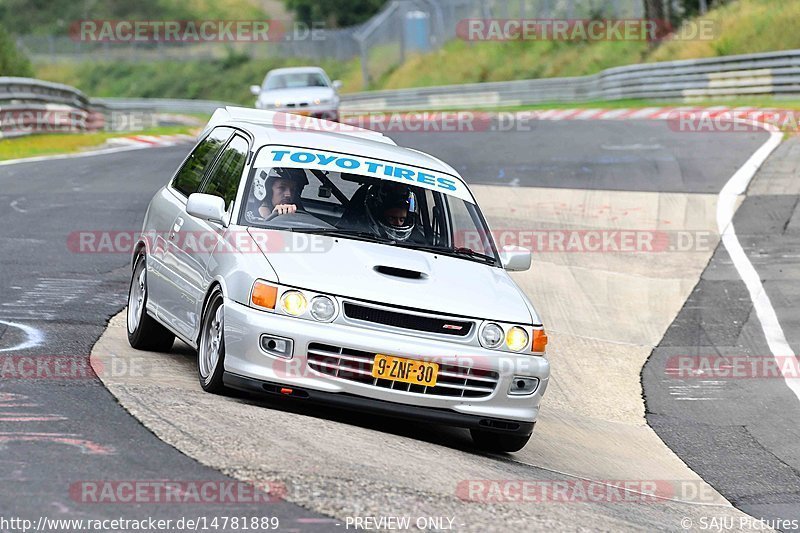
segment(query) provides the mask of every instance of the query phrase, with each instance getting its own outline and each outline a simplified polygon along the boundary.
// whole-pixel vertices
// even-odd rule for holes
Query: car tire
[[[524,448],[532,435],[523,435],[507,434],[477,429],[470,429],[471,436],[476,447],[484,451],[497,452],[516,452]]]
[[[146,260],[145,255],[141,255],[137,258],[130,283],[126,319],[128,340],[131,347],[140,350],[166,352],[171,349],[175,339],[175,335],[149,315],[146,310],[146,306],[148,299]]]
[[[198,346],[198,375],[201,386],[206,392],[218,394],[225,391],[223,380],[225,351],[224,334],[224,299],[222,291],[217,287],[212,292],[208,299],[203,316]]]

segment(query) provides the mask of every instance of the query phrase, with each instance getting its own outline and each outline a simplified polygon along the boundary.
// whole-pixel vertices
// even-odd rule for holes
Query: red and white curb
[[[800,130],[800,110],[772,108],[714,106],[710,107],[688,106],[664,106],[641,108],[583,108],[547,109],[520,111],[496,111],[492,112],[467,110],[453,111],[391,112],[382,111],[374,113],[364,112],[345,114],[341,121],[348,125],[389,133],[393,131],[483,131],[491,129],[492,121],[496,119],[507,125],[515,122],[546,121],[627,120],[664,120],[669,122],[671,127],[680,131],[730,131],[730,124],[745,121],[757,124],[775,126],[782,129]],[[430,123],[439,127],[429,127]]]
[[[140,135],[125,137],[113,138],[108,140],[106,144],[110,146],[129,146],[152,147],[174,146],[182,144],[193,143],[197,138],[186,134],[177,134],[175,135],[164,135],[160,136]]]
[[[657,120],[687,118],[706,118],[715,119],[722,118],[763,120],[799,114],[795,111],[775,108],[737,107],[718,106],[714,107],[672,106],[674,107],[623,108],[565,109],[539,110],[515,112],[514,115],[531,115],[537,119],[554,121],[573,120]]]
[[[183,144],[193,144],[196,140],[194,136],[183,134],[176,135],[152,136],[139,136],[115,138],[110,139],[102,146],[96,149],[73,153],[50,155],[0,161],[0,166],[4,166],[56,160],[91,157],[162,146],[173,146]]]

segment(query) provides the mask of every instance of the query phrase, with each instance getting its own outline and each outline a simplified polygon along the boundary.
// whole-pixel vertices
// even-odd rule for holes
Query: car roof
[[[326,74],[323,68],[312,66],[302,66],[300,67],[287,67],[279,68],[268,71],[267,75],[278,74],[304,73],[308,73],[313,72]]]
[[[255,147],[274,144],[312,148],[397,162],[449,174],[463,181],[458,172],[449,165],[437,158],[414,149],[397,146],[393,140],[379,132],[304,116],[298,124],[304,127],[287,126],[285,113],[229,106],[217,109],[201,134],[201,138],[209,129],[222,125],[230,125],[247,131],[253,136]]]

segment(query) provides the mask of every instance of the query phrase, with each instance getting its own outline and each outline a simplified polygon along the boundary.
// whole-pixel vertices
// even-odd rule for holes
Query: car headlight
[[[281,298],[281,307],[283,311],[292,316],[300,316],[305,312],[308,306],[308,302],[305,296],[301,292],[294,290],[290,290],[285,292],[284,292]]]
[[[314,104],[317,105],[328,105],[333,103],[333,99],[319,99],[319,98],[314,100]]]
[[[503,329],[498,325],[494,323],[487,323],[480,332],[480,340],[482,345],[487,348],[493,349],[499,347],[503,340],[504,334]]]
[[[313,298],[311,303],[310,313],[315,320],[326,322],[332,319],[336,311],[336,307],[333,301],[329,297],[320,295]]]
[[[506,345],[511,351],[519,351],[527,347],[529,338],[527,332],[522,327],[516,326],[512,326],[507,332],[505,337]]]

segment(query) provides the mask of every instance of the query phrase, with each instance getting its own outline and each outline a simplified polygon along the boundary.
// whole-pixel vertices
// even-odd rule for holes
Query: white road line
[[[746,286],[770,350],[778,367],[782,371],[781,358],[796,356],[786,338],[775,311],[756,271],[739,242],[732,223],[737,197],[745,192],[748,185],[758,169],[781,142],[783,134],[775,127],[749,121],[739,120],[753,126],[761,126],[770,133],[770,137],[744,164],[731,178],[719,193],[717,209],[717,223],[719,232],[722,236],[722,241],[736,269]],[[800,378],[781,374],[788,387],[800,401]]]
[[[0,353],[5,352],[23,350],[37,346],[43,342],[43,334],[38,329],[22,324],[1,320],[0,323],[5,324],[10,327],[14,327],[22,330],[27,335],[27,340],[15,346],[8,348],[0,348]]]
[[[23,209],[18,206],[18,202],[21,200],[24,200],[24,197],[13,201],[10,203],[10,207],[16,211],[20,213],[27,213],[27,210]]]

